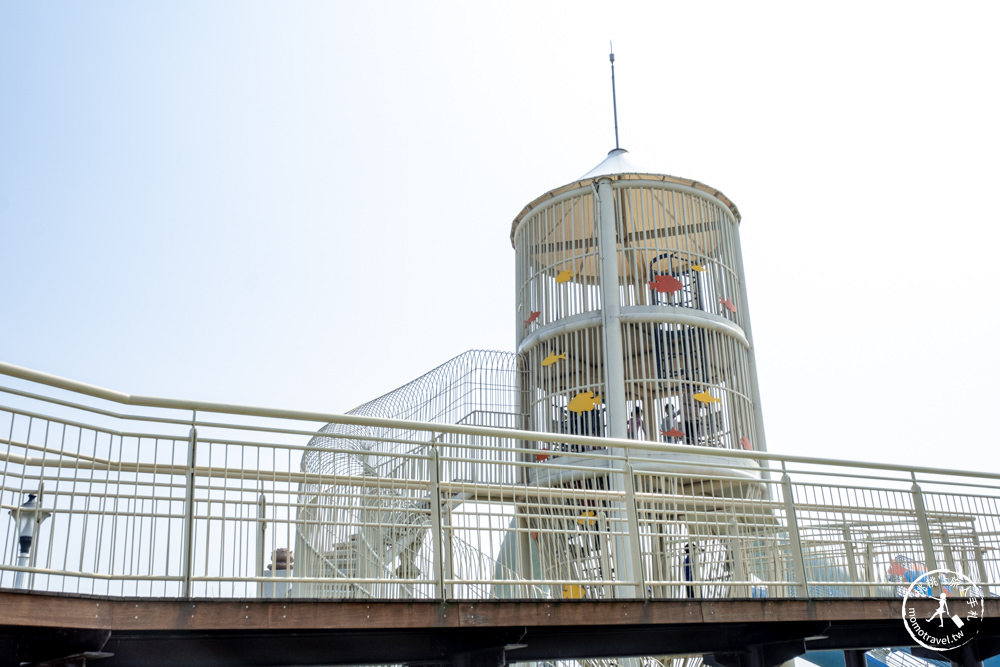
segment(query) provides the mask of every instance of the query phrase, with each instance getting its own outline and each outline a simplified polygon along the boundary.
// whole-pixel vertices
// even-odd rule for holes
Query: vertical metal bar
[[[641,551],[640,530],[635,493],[635,485],[634,470],[628,459],[628,450],[626,450],[626,460],[624,466],[625,482],[626,507],[628,514],[627,520],[629,533],[629,545],[631,560],[634,569],[631,578],[637,581],[639,588],[635,597],[649,597],[646,584],[647,578],[644,569]]]
[[[430,491],[431,523],[433,546],[433,563],[435,580],[439,599],[445,600],[444,553],[444,545],[442,525],[440,475],[440,462],[439,453],[436,443],[430,445],[430,457],[428,463],[430,467],[429,474],[431,485]],[[435,435],[434,440],[438,439]]]
[[[798,524],[794,504],[792,487],[788,472],[784,472],[781,479],[786,515],[786,520],[788,525],[790,545],[792,549],[793,566],[795,571],[796,583],[794,587],[797,589],[801,588],[801,592],[796,592],[796,597],[802,596],[808,598],[809,592]]]
[[[256,569],[255,576],[263,576],[265,568],[266,510],[266,498],[264,494],[261,494],[258,499],[257,508],[256,552],[256,560],[257,564]],[[257,589],[257,597],[263,597],[264,582],[258,582]]]
[[[42,509],[45,496],[44,486],[44,482],[39,481],[38,492],[36,502],[36,510],[33,516],[32,537],[32,543],[30,549],[29,561],[28,565],[33,568],[36,564],[37,552],[40,540],[40,536],[41,522],[43,515]],[[28,590],[34,590],[35,574],[33,571],[28,574]]]
[[[693,538],[690,526],[688,529],[688,547],[687,554],[690,567],[690,583],[687,583],[687,567],[681,558],[681,579],[685,581],[683,592],[686,598],[690,587],[694,593],[693,597],[697,599],[702,598],[703,589],[701,585],[692,582],[701,581],[702,577],[698,543]]]
[[[921,489],[914,478],[911,490],[915,512],[924,553],[925,561],[928,571],[932,571],[938,569],[937,562],[934,551],[932,538],[927,518],[925,505]]]
[[[989,589],[986,583],[989,579],[987,572],[982,550],[977,533],[973,531],[971,534],[976,562],[979,570],[979,575],[980,583],[984,597],[988,597],[991,595]]]
[[[195,477],[197,438],[197,430],[193,425],[190,430],[188,452],[188,464],[186,474],[186,500],[184,522],[184,557],[182,574],[183,578],[182,587],[182,596],[186,598],[191,597],[191,587],[193,552],[193,531],[195,496]]]
[[[744,561],[738,523],[734,520],[730,521],[729,530],[731,537],[729,541],[729,547],[733,557],[733,577],[738,581],[748,581],[749,578]],[[750,597],[748,586],[739,585],[735,590],[740,594],[733,597]]]
[[[601,589],[603,596],[609,599],[613,596],[613,588],[610,574],[612,570],[610,558],[610,548],[608,536],[608,528],[607,513],[602,510],[598,512],[598,525],[600,557],[602,573],[607,573],[601,577],[606,583]],[[571,569],[570,565],[567,563],[563,577],[566,580],[578,578],[579,574],[575,576]]]
[[[526,582],[530,582],[534,577],[531,554],[530,533],[530,527],[526,515],[522,513],[521,508],[515,508],[515,526],[518,552],[516,573]],[[529,585],[518,586],[517,596],[521,598],[532,597],[531,591],[533,587]]]
[[[620,300],[618,279],[617,236],[617,221],[613,191],[610,179],[601,179],[597,187],[598,207],[598,244],[601,278],[601,305],[605,378],[604,401],[607,406],[607,418],[610,438],[627,438],[627,424],[623,346],[620,316]]]
[[[739,231],[735,219],[731,218],[728,209],[721,209],[726,216],[726,220],[730,220],[734,250],[734,262],[739,284],[740,313],[743,317],[740,324],[750,345],[750,349],[746,353],[749,375],[749,382],[755,426],[755,440],[752,444],[754,449],[760,451],[767,451],[763,425],[763,418],[752,330],[750,322],[746,282]]]
[[[944,555],[946,567],[954,572],[957,571],[955,561],[948,534],[948,530],[942,526],[941,534],[943,553]]]
[[[623,342],[620,318],[620,305],[617,239],[617,217],[611,179],[600,179],[596,189],[598,208],[598,246],[600,273],[604,381],[604,401],[607,406],[608,436],[625,439],[627,418]],[[634,506],[634,487],[627,461],[620,466],[621,480],[614,474],[609,475],[609,485],[613,491],[623,491],[626,497],[626,507],[622,508],[626,516],[625,529],[629,534],[627,545],[621,537],[615,537],[616,572],[619,581],[637,582],[636,569],[640,565],[635,556],[636,550],[632,540],[639,538],[632,517]],[[624,597],[639,598],[634,585],[625,585],[619,589]],[[612,532],[620,534],[620,529]]]
[[[866,576],[869,582],[867,589],[869,597],[877,597],[877,589],[874,585],[875,578],[874,574],[875,570],[874,559],[874,546],[872,541],[873,537],[869,534],[865,543],[865,552]]]
[[[843,538],[845,551],[845,555],[848,571],[850,583],[861,583],[855,558],[854,548],[850,526],[846,522],[843,528]],[[855,591],[860,591],[864,589],[851,586],[849,590],[852,597],[855,596]]]

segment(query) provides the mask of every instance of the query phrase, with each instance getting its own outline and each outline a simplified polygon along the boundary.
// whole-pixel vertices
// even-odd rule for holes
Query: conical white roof
[[[643,174],[654,173],[649,170],[637,165],[628,154],[627,149],[617,148],[609,152],[608,156],[600,163],[595,167],[585,174],[577,179],[578,181],[602,176],[630,173],[641,173]]]

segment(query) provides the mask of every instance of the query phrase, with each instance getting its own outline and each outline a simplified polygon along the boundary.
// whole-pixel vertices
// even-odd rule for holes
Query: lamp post
[[[28,567],[31,548],[36,526],[49,517],[52,513],[39,510],[36,503],[37,494],[28,492],[26,500],[18,509],[9,511],[19,536],[19,548],[16,563],[18,567]],[[23,571],[19,570],[15,573],[14,588],[23,588]]]

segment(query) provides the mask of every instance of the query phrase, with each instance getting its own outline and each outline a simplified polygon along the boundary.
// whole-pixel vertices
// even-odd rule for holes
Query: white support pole
[[[737,521],[731,520],[728,527],[729,539],[729,549],[732,555],[732,572],[731,577],[739,582],[749,581],[749,577],[743,555],[743,546],[740,534],[739,525]],[[750,597],[750,589],[745,585],[738,585],[730,589],[737,594],[732,597]]]
[[[855,584],[860,582],[859,574],[855,557],[855,552],[850,525],[845,523],[843,527],[843,537],[846,561],[850,583]],[[864,589],[851,586],[849,590],[851,597],[860,597]]]
[[[266,525],[266,498],[264,494],[261,494],[258,499],[257,508],[256,552],[256,572],[257,576],[264,576],[266,567],[265,560],[266,556],[265,551]],[[258,582],[257,591],[257,597],[263,597],[264,587],[264,582]]]
[[[195,497],[196,452],[197,446],[197,429],[192,425],[189,436],[188,463],[186,474],[186,495],[184,523],[184,540],[182,596],[186,598],[191,598],[191,586],[193,559],[193,533]]]
[[[749,317],[749,308],[738,223],[732,218],[732,223],[735,227],[733,235],[735,250],[734,254],[739,278],[739,297],[742,301],[741,308],[745,320],[740,323],[751,346],[747,354],[749,366],[751,396],[755,423],[755,435],[754,449],[760,451],[767,451],[763,423],[763,418],[752,332]]]
[[[796,582],[794,586],[796,590],[796,597],[800,597],[799,590],[801,590],[801,597],[810,598],[808,583],[797,518],[794,503],[793,491],[789,475],[785,472],[781,479],[789,538],[792,553],[793,565]]]
[[[978,580],[982,588],[983,596],[987,597],[991,596],[990,588],[985,584],[990,580],[988,576],[982,548],[977,533],[973,531],[971,534],[974,552],[974,557],[976,561],[979,573]]]
[[[604,380],[604,402],[607,407],[608,435],[613,438],[626,438],[628,418],[625,397],[625,379],[618,269],[617,219],[611,179],[600,179],[597,186],[598,216],[598,247],[601,277],[601,300]],[[634,484],[630,467],[627,461],[620,464],[619,473],[609,475],[610,490],[625,492],[625,507],[618,508],[619,517],[615,530],[614,549],[617,581],[634,582],[617,588],[621,595],[627,598],[641,597],[635,583],[641,581],[637,568],[641,565],[638,528],[635,511]],[[611,450],[617,455],[627,457],[625,450]],[[627,533],[627,538],[623,540],[622,533]]]
[[[933,539],[930,530],[921,488],[920,488],[914,476],[911,492],[925,559],[925,563],[928,571],[932,572],[938,569],[937,560],[934,551]],[[933,596],[941,597],[941,586],[939,580],[931,581]]]
[[[607,408],[608,436],[615,438],[627,438],[627,418],[624,388],[625,382],[623,345],[620,318],[620,302],[617,255],[617,224],[613,192],[610,179],[601,179],[598,184],[598,245],[601,276],[601,303],[605,385],[603,398]]]
[[[443,518],[441,508],[442,502],[440,480],[440,459],[435,436],[431,445],[431,456],[428,462],[430,475],[430,493],[431,525],[433,545],[433,560],[434,574],[438,596],[442,600],[446,600],[445,575],[445,561],[443,532],[442,525]]]

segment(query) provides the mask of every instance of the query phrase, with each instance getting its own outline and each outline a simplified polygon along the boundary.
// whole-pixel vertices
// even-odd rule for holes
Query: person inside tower
[[[678,442],[678,437],[676,434],[680,433],[677,427],[677,419],[679,413],[672,403],[666,402],[664,406],[664,413],[661,422],[661,434],[665,442],[670,443],[674,443]]]
[[[690,385],[685,383],[681,389],[680,413],[683,422],[684,442],[691,445],[697,445],[699,440],[701,428],[700,417],[701,407],[694,398],[694,393],[693,389]]]
[[[635,407],[633,415],[628,421],[627,428],[627,437],[630,439],[645,439],[645,431],[642,416],[642,411],[640,407]]]

